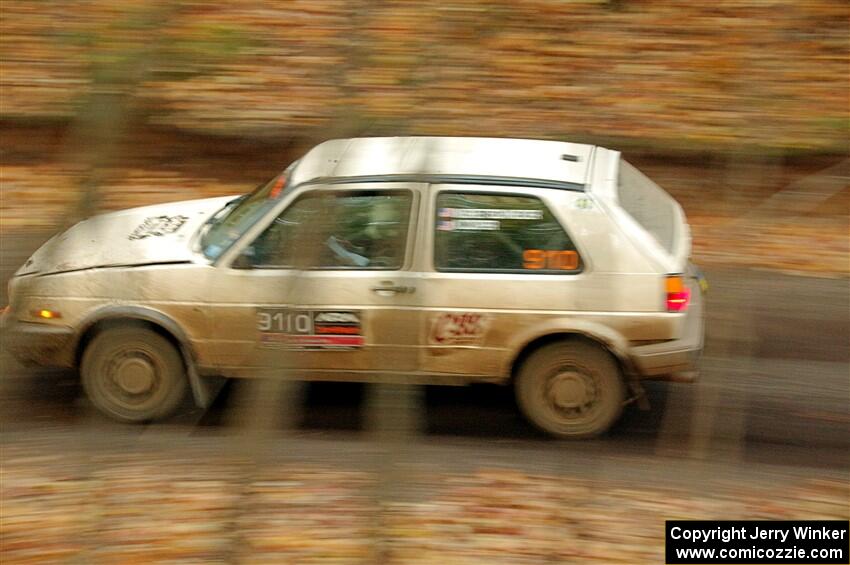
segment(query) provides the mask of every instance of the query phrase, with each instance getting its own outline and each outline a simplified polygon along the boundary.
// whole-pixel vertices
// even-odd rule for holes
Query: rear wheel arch
[[[577,439],[593,437],[606,432],[619,418],[625,404],[627,388],[622,371],[615,357],[590,339],[556,339],[545,343],[531,351],[526,359],[518,366],[513,386],[518,406],[530,423],[550,435],[561,438]]]
[[[622,378],[627,379],[633,370],[623,344],[618,343],[610,338],[604,338],[598,334],[575,330],[563,330],[541,334],[525,342],[512,358],[507,375],[509,384],[513,383],[523,363],[536,351],[550,344],[559,342],[572,341],[584,342],[597,347],[607,352],[616,362],[620,370]]]

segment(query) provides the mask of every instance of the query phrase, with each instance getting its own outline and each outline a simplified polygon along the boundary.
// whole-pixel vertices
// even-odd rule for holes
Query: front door
[[[299,377],[334,380],[365,379],[388,374],[414,373],[418,368],[417,357],[418,333],[416,278],[410,269],[414,243],[413,235],[420,201],[420,186],[381,183],[312,188],[295,193],[288,204],[253,241],[243,242],[241,252],[231,265],[218,268],[211,294],[214,345],[223,374],[235,376],[260,376],[282,372]]]

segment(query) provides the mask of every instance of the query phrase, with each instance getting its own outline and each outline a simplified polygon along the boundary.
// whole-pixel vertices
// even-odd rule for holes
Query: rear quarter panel
[[[423,278],[426,335],[445,313],[480,315],[484,335],[480,344],[447,346],[428,339],[423,348],[422,365],[424,372],[474,375],[485,380],[502,380],[509,377],[512,363],[525,346],[541,336],[563,333],[580,333],[599,341],[625,359],[630,341],[668,339],[680,330],[680,317],[663,312],[663,282],[656,268],[612,222],[608,214],[591,195],[577,192],[541,189],[522,192],[541,198],[557,217],[573,239],[582,257],[584,270],[576,275],[434,272],[433,257],[429,255],[428,271]],[[506,188],[500,192],[516,194],[516,190]],[[425,246],[430,252],[434,245],[431,239]]]

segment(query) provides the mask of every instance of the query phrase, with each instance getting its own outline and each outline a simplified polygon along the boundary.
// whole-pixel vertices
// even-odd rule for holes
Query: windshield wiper
[[[200,229],[199,239],[202,251],[206,246],[206,237],[212,227],[219,224],[227,218],[231,212],[235,209],[237,204],[249,196],[245,194],[237,197],[229,201],[217,212],[208,218]]]
[[[237,203],[244,199],[248,196],[247,194],[243,194],[227,202],[224,207],[225,208]]]
[[[211,225],[216,225],[224,221],[235,208],[238,203],[245,199],[248,195],[241,195],[229,201],[215,214],[210,217],[207,223]]]

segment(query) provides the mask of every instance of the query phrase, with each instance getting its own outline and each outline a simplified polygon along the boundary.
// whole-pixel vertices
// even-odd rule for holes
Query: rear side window
[[[668,251],[672,253],[675,245],[677,213],[675,203],[671,196],[628,162],[621,160],[619,169],[618,188],[618,199],[621,207],[627,212]]]
[[[509,272],[533,274],[569,274],[581,271],[581,260],[571,239],[543,202],[535,197],[512,195],[451,192],[441,192],[437,198],[437,211],[435,221],[435,266],[438,271]]]

